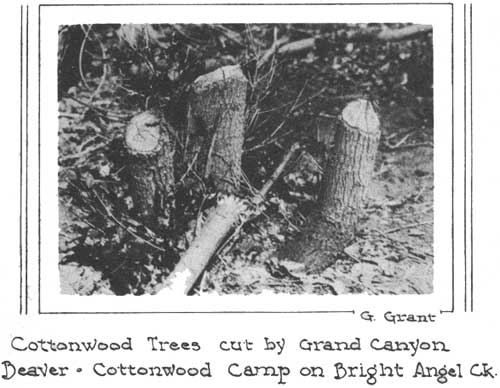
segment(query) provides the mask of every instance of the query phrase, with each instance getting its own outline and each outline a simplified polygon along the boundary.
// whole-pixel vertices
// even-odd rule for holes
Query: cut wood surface
[[[359,215],[363,205],[366,192],[369,187],[380,136],[380,125],[378,117],[371,103],[366,100],[360,99],[348,104],[344,109],[341,116],[341,122],[335,134],[334,146],[331,151],[324,173],[318,207],[310,215],[306,224],[298,238],[289,242],[279,254],[280,257],[305,263],[309,271],[314,272],[329,265],[353,238]]]
[[[173,157],[173,148],[170,141],[166,122],[158,115],[150,111],[146,111],[134,116],[129,123],[125,132],[125,143],[129,156],[129,168],[131,176],[131,192],[135,205],[138,219],[149,226],[156,223],[160,216],[169,221],[170,210],[174,184]]]
[[[214,183],[217,191],[227,193],[235,193],[239,186],[241,175],[241,160],[243,149],[247,83],[247,80],[238,65],[222,67],[212,72],[199,77],[194,82],[190,94],[188,116],[188,134],[190,138],[190,150],[187,154],[193,156],[199,153],[198,162],[198,175]]]

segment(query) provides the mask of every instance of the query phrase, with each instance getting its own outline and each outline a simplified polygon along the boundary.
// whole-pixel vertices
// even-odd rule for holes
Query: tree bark
[[[228,233],[238,221],[241,214],[246,207],[243,201],[233,196],[228,196],[220,200],[217,206],[211,210],[199,234],[188,249],[183,255],[169,276],[160,294],[183,295],[187,295],[193,287],[195,283],[208,264],[213,255],[214,255]]]
[[[379,120],[370,102],[361,99],[349,103],[342,112],[340,125],[335,134],[334,146],[330,152],[330,157],[325,168],[318,206],[309,217],[299,238],[290,242],[280,253],[280,257],[297,261],[304,262],[309,272],[315,272],[322,269],[332,263],[348,244],[353,239],[360,211],[363,205],[366,192],[370,184],[380,135]]]
[[[162,217],[162,224],[170,224],[170,214],[173,203],[174,177],[173,165],[174,149],[169,137],[168,124],[156,114],[150,111],[145,111],[133,117],[126,129],[125,136],[125,143],[129,156],[129,166],[131,177],[130,186],[136,214],[140,221],[149,226],[155,226]]]
[[[187,154],[192,157],[199,155],[196,169],[199,176],[212,183],[217,191],[225,193],[234,193],[238,191],[241,175],[241,159],[243,150],[247,81],[239,66],[225,66],[197,78],[193,84],[189,98],[188,119],[188,135],[191,139],[190,149]]]

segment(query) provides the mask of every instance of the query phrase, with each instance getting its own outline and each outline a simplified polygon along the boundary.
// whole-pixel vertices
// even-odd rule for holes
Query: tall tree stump
[[[190,92],[188,114],[188,134],[191,143],[188,155],[192,158],[197,157],[196,168],[198,175],[213,183],[217,191],[228,193],[234,193],[238,190],[241,176],[241,161],[243,149],[247,83],[247,80],[238,65],[222,67],[210,73],[198,77],[194,82]]]
[[[280,257],[303,262],[311,273],[322,269],[332,263],[343,250],[353,239],[359,215],[363,205],[366,192],[370,184],[380,136],[380,125],[378,117],[371,103],[367,100],[359,99],[348,104],[344,109],[341,116],[341,122],[335,134],[334,141],[324,172],[318,206],[309,216],[305,226],[298,239],[290,242],[280,253]]]
[[[174,167],[173,163],[174,149],[169,137],[168,124],[161,116],[150,111],[145,111],[133,117],[127,127],[125,133],[125,143],[128,153],[131,178],[130,186],[136,214],[139,220],[150,226],[156,226],[162,217],[164,224],[170,224],[170,216],[173,199],[174,179]]]

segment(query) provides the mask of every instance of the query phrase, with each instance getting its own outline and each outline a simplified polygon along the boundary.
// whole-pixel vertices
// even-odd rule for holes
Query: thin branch
[[[106,50],[103,43],[102,42],[97,35],[94,34],[99,44],[101,49],[103,66],[103,71],[100,82],[98,86],[92,94],[89,99],[89,103],[90,102],[97,96],[101,89],[107,77],[108,69],[108,67],[106,61]],[[89,30],[90,32],[90,27]]]
[[[92,25],[89,25],[88,29],[86,31],[82,24],[81,27],[85,34],[81,45],[79,53],[79,71],[82,81],[87,89],[91,89],[90,88],[84,75],[83,68],[83,54],[86,42],[90,33]]]
[[[407,150],[422,147],[426,147],[433,148],[433,143],[429,142],[425,142],[409,144],[397,146],[392,146],[386,142],[382,144],[384,145],[384,147],[388,149],[390,151],[396,151]]]
[[[253,203],[258,203],[262,202],[264,198],[267,194],[270,189],[274,184],[279,177],[283,172],[286,166],[294,155],[295,155],[296,151],[300,149],[299,143],[294,143],[283,159],[279,166],[276,169],[269,180],[265,184],[261,189],[258,194],[255,198]],[[255,202],[256,200],[259,202]]]
[[[162,252],[166,252],[166,250],[152,243],[146,239],[138,235],[128,227],[116,218],[111,211],[105,204],[101,198],[98,194],[95,189],[92,189],[94,195],[97,199],[105,211],[108,217],[109,218],[135,238],[153,248]]]
[[[92,153],[105,147],[109,144],[103,143],[100,144],[93,147],[89,147],[82,151],[72,154],[60,157],[59,160],[60,163],[63,163],[69,160],[78,159],[82,158],[82,157],[88,155],[86,154]]]
[[[121,123],[127,122],[131,119],[131,115],[127,116],[121,115],[111,112],[105,110],[85,102],[75,97],[74,97],[67,93],[63,93],[64,97],[72,100],[92,110],[97,114],[108,119],[108,120],[118,122],[123,122]]]
[[[186,170],[182,176],[179,180],[178,184],[179,186],[183,184],[184,180],[188,175],[192,169],[198,158],[201,148],[198,148],[191,162]]]
[[[433,221],[427,221],[425,222],[415,223],[392,229],[385,231],[385,234],[390,234],[399,231],[407,229],[415,228],[416,227],[426,225],[433,224]]]

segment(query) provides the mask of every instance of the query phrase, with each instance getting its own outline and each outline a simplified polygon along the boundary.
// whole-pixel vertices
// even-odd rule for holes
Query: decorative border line
[[[464,277],[464,311],[467,312],[468,281],[468,274],[467,267],[468,269],[467,256],[467,173],[467,112],[467,58],[467,4],[463,3],[463,53],[464,59],[463,68],[464,86],[463,97],[464,111],[463,115],[464,125],[464,136],[463,140],[464,154],[464,159],[463,163],[464,171],[463,185],[464,193],[464,206],[463,210],[464,224]]]
[[[464,156],[465,160],[465,164],[467,164],[467,149],[470,153],[469,166],[470,172],[469,201],[467,201],[467,169],[465,170],[464,185],[465,199],[464,212],[466,221],[464,227],[466,231],[469,224],[470,235],[469,248],[465,253],[466,272],[465,270],[466,284],[468,276],[469,286],[466,286],[465,299],[465,311],[474,312],[474,266],[473,243],[473,148],[473,31],[472,2],[468,7],[464,4],[464,41],[469,43],[469,56],[467,56],[467,52],[464,47],[464,63],[468,65],[468,73],[470,77],[469,91],[467,95],[467,66],[464,64],[464,113],[464,141],[467,145],[467,125],[469,125],[470,134],[469,143],[469,148],[466,147]],[[470,205],[468,224],[467,221],[467,206]],[[465,233],[464,240],[464,244],[467,245],[467,236]],[[467,263],[469,263],[469,271],[467,271]],[[469,296],[469,303],[467,303],[467,296]],[[466,120],[467,116],[467,112],[469,113],[468,120]],[[469,253],[469,262],[466,254]],[[467,21],[467,12],[468,14],[468,24]]]
[[[277,6],[327,6],[331,5],[340,6],[362,5],[366,6],[377,5],[398,5],[454,5],[450,2],[406,2],[402,3],[394,2],[374,2],[340,3],[323,2],[309,3],[305,2],[301,3],[260,3],[254,2],[256,3],[108,3],[70,4],[63,4],[61,3],[57,4],[43,3],[38,6],[45,7],[73,7],[102,6],[106,7],[111,6],[270,6],[268,5]]]
[[[470,24],[469,29],[470,37],[469,35],[470,53],[469,65],[470,73],[470,311],[474,313],[474,141],[473,122],[474,118],[473,105],[473,93],[474,83],[473,60],[472,49],[473,45],[472,32],[472,2],[470,5]]]
[[[451,189],[452,215],[451,229],[452,249],[452,265],[451,263],[452,270],[451,285],[452,289],[451,308],[447,310],[441,310],[440,313],[455,313],[455,235],[454,231],[455,219],[455,151],[454,147],[455,141],[455,79],[454,81],[455,73],[454,67],[455,55],[454,56],[455,48],[455,36],[454,13],[454,3],[449,3],[451,6],[451,65],[452,110],[451,115],[452,133],[451,140],[452,144],[451,155],[451,161],[452,173],[451,182],[452,180]]]
[[[130,315],[153,314],[313,314],[330,314],[334,313],[339,314],[355,314],[355,310],[321,310],[301,311],[303,310],[295,311],[235,311],[223,310],[221,311],[144,311],[146,312],[139,311],[125,312],[127,311],[111,312],[40,312],[38,313],[42,315],[111,315],[118,314],[123,315],[132,314]]]
[[[25,69],[26,67],[25,84],[25,145],[26,162],[25,173],[25,198],[26,202],[25,207],[25,217],[26,221],[25,228],[25,245],[26,243],[25,252],[25,313],[27,316],[29,309],[29,259],[28,261],[29,253],[29,208],[28,204],[29,188],[29,180],[28,176],[29,166],[29,6],[26,4],[26,47],[25,52],[26,60]]]
[[[454,83],[454,4],[449,2],[436,3],[426,2],[389,3],[380,2],[376,3],[199,3],[140,3],[70,4],[38,4],[38,11],[38,314],[62,314],[66,315],[81,314],[87,315],[98,314],[251,314],[274,314],[349,313],[354,314],[356,310],[332,310],[310,311],[185,311],[115,312],[44,312],[41,308],[41,184],[40,171],[41,149],[40,143],[41,121],[41,92],[40,88],[41,80],[41,7],[70,7],[147,6],[327,6],[332,5],[339,6],[364,5],[368,6],[377,5],[393,6],[422,5],[451,5],[451,70],[452,104],[452,178],[451,192],[452,196],[452,219],[451,228],[452,250],[452,275],[451,282],[452,292],[451,309],[439,311],[443,313],[453,313],[455,309],[455,268],[454,239],[454,222],[455,196],[454,189],[455,185],[454,178],[454,99],[455,92]]]
[[[28,110],[29,102],[29,5],[21,5],[20,8],[20,64],[19,116],[19,134],[20,138],[19,161],[20,165],[19,210],[19,315],[28,315],[29,290],[28,267],[29,242],[28,237],[28,160],[29,150],[28,146],[29,138],[28,132],[29,116]]]
[[[24,203],[23,202],[23,176],[23,129],[23,79],[24,75],[23,68],[24,57],[23,59],[24,41],[24,8],[22,4],[20,7],[20,81],[19,100],[20,118],[19,125],[20,130],[19,161],[20,165],[19,208],[19,276],[19,314],[22,315],[24,310],[23,297],[23,288],[24,284],[23,275],[24,271],[23,254],[23,220],[22,215]]]
[[[473,100],[473,71],[472,64],[473,60],[472,41],[472,4],[464,4],[463,10],[464,14],[463,24],[464,44],[464,65],[463,69],[464,83],[464,180],[463,184],[464,188],[464,280],[465,287],[464,298],[464,312],[474,312],[474,274],[473,241]],[[469,183],[467,173],[469,167],[470,173],[470,181]],[[470,78],[470,85],[467,81],[467,74]],[[468,126],[470,131],[470,137],[468,137]],[[468,238],[468,225],[470,233]]]

